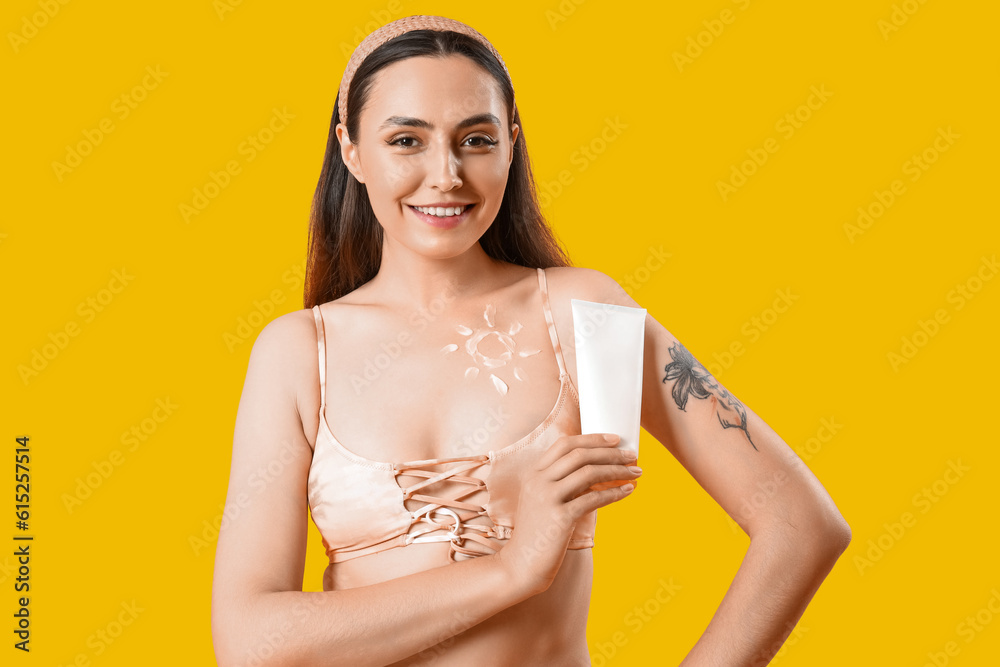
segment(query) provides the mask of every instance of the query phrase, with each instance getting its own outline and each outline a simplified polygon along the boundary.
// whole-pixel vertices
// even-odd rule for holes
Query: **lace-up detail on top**
[[[393,465],[398,481],[404,474],[425,479],[406,487],[400,482],[404,499],[423,501],[425,505],[412,513],[414,523],[405,540],[405,544],[447,541],[451,543],[450,559],[455,560],[455,552],[470,556],[478,556],[485,552],[465,547],[465,540],[471,540],[485,546],[492,553],[498,551],[487,537],[505,540],[511,536],[511,529],[501,525],[488,526],[469,522],[473,518],[487,515],[487,510],[484,506],[461,500],[477,491],[486,489],[486,483],[484,479],[461,474],[489,463],[489,455],[445,459],[430,459]],[[425,491],[446,480],[460,483],[473,487],[460,492],[456,497],[444,497],[431,495]],[[458,464],[442,472],[427,470],[446,462]],[[448,530],[448,534],[432,534],[442,529]]]

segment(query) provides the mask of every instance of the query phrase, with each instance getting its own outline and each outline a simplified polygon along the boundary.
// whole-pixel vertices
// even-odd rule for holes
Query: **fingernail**
[[[626,484],[620,487],[623,493],[629,493],[635,488],[633,484]]]
[[[636,466],[629,466],[628,469],[630,472],[641,475],[642,474],[642,470],[640,467]]]
[[[617,442],[620,438],[618,435],[614,434],[605,434],[604,439],[606,442],[613,443]]]

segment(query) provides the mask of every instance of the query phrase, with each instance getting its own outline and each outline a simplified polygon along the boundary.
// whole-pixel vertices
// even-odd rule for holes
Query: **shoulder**
[[[571,298],[602,303],[612,303],[625,306],[639,307],[624,288],[613,278],[598,270],[585,267],[550,267],[545,270],[549,294],[554,309],[557,301],[569,310]]]
[[[251,350],[247,373],[247,382],[266,389],[269,395],[280,401],[289,401],[301,415],[301,406],[312,400],[318,405],[318,367],[317,326],[312,309],[302,309],[280,315],[271,321],[258,333]]]
[[[270,321],[257,335],[251,353],[251,358],[272,363],[291,360],[300,356],[305,343],[309,343],[315,349],[317,327],[312,309],[302,309],[281,315]]]

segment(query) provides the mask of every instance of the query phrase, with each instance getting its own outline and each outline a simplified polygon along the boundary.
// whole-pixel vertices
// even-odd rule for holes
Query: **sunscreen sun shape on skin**
[[[614,433],[621,436],[617,448],[638,452],[640,429],[644,334],[646,309],[571,299],[574,328],[575,350],[579,392],[582,433]],[[627,480],[612,482],[601,482],[590,487],[596,490],[626,484]]]

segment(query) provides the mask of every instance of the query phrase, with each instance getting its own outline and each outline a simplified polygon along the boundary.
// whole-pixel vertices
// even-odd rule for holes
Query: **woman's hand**
[[[512,580],[531,596],[543,592],[552,584],[563,561],[576,521],[588,513],[625,497],[634,487],[628,484],[599,490],[591,490],[592,485],[619,480],[635,480],[640,474],[627,469],[636,461],[634,452],[618,449],[619,435],[607,434],[613,441],[608,441],[603,434],[560,436],[540,458],[535,469],[522,483],[513,533],[506,545],[496,555],[496,559],[508,572]]]

